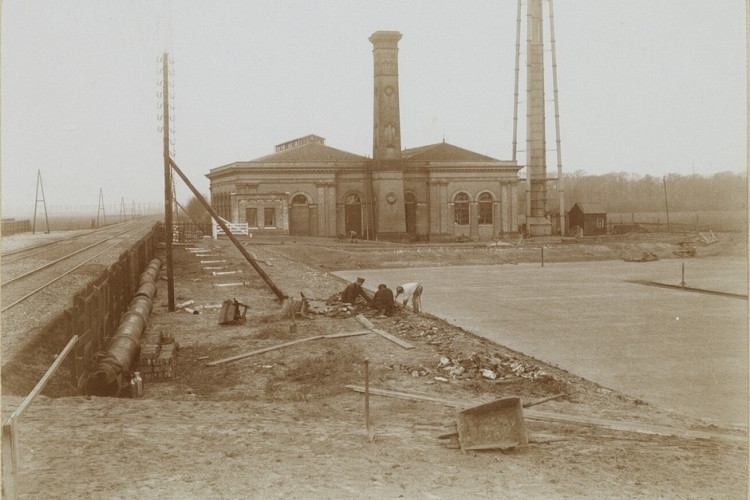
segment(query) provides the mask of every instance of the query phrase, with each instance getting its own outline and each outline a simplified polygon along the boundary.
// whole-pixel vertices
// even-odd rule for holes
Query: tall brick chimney
[[[373,45],[374,70],[373,157],[371,171],[371,195],[373,203],[373,228],[376,239],[391,240],[396,241],[408,238],[406,231],[403,179],[403,165],[401,159],[401,140],[398,73],[398,43],[402,36],[398,31],[377,31],[368,38]]]
[[[546,188],[547,184],[546,171],[545,103],[544,82],[543,29],[542,0],[529,0],[528,5],[527,44],[527,157],[526,173],[528,186],[526,223],[530,236],[541,236],[551,234],[551,223],[546,217]]]
[[[400,117],[398,71],[398,42],[403,36],[397,31],[377,31],[368,38],[373,45],[374,67],[374,117],[373,160],[380,160],[401,159]]]

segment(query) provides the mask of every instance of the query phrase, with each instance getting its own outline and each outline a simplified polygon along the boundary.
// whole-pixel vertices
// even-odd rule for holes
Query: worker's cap
[[[397,285],[396,290],[398,293],[402,293],[404,290],[402,286],[398,286]]]
[[[360,277],[359,277],[355,280],[359,283],[364,283],[365,279]]]
[[[381,289],[387,288],[387,285],[383,284],[379,284],[378,287],[379,291]]]

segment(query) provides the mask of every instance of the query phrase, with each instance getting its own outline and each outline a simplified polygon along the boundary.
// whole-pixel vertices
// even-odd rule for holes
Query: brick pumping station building
[[[398,43],[402,34],[392,31],[377,31],[369,39],[373,46],[374,79],[373,153],[371,158],[329,147],[321,136],[310,135],[277,145],[274,153],[254,160],[236,162],[212,169],[207,175],[210,181],[211,201],[220,216],[234,223],[247,223],[252,233],[326,237],[355,234],[360,238],[393,241],[450,241],[461,240],[486,241],[518,232],[518,191],[520,166],[515,161],[499,160],[444,142],[401,150],[398,66]]]

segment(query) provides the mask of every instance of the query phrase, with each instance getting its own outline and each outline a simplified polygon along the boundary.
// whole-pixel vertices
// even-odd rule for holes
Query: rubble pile
[[[315,314],[335,318],[349,318],[357,315],[359,310],[367,306],[366,302],[360,298],[357,299],[357,304],[354,305],[342,302],[340,293],[336,293],[326,299],[306,299],[307,303],[307,309],[310,314]]]
[[[442,356],[437,366],[438,370],[442,372],[442,376],[449,376],[455,378],[463,378],[496,380],[514,378],[524,378],[534,380],[551,376],[536,364],[526,365],[520,361],[500,354],[488,355],[473,354],[470,358],[458,358],[447,356]]]

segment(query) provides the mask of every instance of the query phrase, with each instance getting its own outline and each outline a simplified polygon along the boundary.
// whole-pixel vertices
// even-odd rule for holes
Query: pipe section
[[[83,393],[88,395],[103,396],[117,396],[121,390],[129,386],[130,367],[137,361],[140,351],[140,338],[145,329],[147,319],[153,307],[153,299],[156,294],[156,281],[162,264],[160,259],[153,259],[145,270],[140,276],[138,289],[129,305],[129,309],[122,317],[106,351],[96,354],[96,366],[88,375],[83,386]]]

